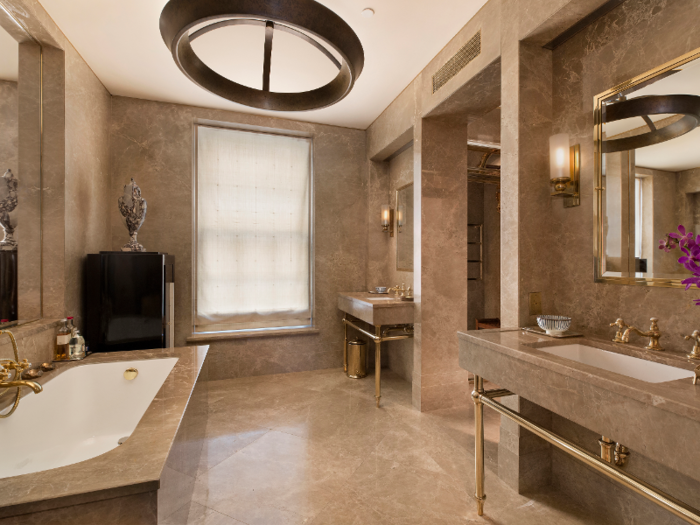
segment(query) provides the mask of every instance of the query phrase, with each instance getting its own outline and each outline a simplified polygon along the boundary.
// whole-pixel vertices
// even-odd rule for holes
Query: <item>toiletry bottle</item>
[[[69,343],[68,352],[68,360],[81,360],[86,357],[85,342],[79,331],[76,327],[73,327]]]
[[[54,356],[54,361],[66,360],[68,356],[68,347],[71,336],[72,328],[72,318],[67,318],[63,320],[63,324],[59,329],[57,334],[56,345]]]

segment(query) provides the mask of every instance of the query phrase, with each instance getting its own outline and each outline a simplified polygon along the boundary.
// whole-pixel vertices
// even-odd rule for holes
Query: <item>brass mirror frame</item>
[[[603,101],[662,75],[666,74],[677,67],[700,58],[700,47],[675,59],[635,77],[599,94],[594,97],[594,183],[594,277],[595,282],[626,285],[684,288],[681,282],[683,278],[674,279],[647,277],[615,277],[603,275],[604,253],[604,243],[603,188],[602,175],[603,134],[602,109]]]
[[[396,211],[395,215],[396,221],[396,270],[399,271],[410,272],[414,272],[414,268],[408,269],[399,267],[399,236],[400,231],[398,227],[398,220],[399,192],[415,185],[413,181],[396,189],[395,194],[395,205]]]

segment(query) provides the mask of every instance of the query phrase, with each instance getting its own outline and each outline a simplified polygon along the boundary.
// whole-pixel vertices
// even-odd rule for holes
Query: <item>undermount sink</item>
[[[538,350],[567,359],[651,383],[659,383],[681,379],[694,377],[693,372],[667,365],[612,352],[581,344],[572,344],[570,345],[554,346],[537,348]]]

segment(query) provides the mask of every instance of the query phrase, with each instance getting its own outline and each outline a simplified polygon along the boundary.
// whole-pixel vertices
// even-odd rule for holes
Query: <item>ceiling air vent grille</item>
[[[432,80],[433,87],[431,92],[435,93],[464,68],[468,64],[481,53],[481,31],[479,31],[443,66],[433,75]]]

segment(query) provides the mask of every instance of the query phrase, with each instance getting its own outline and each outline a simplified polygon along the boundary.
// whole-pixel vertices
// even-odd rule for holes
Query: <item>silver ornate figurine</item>
[[[132,178],[130,183],[124,186],[124,194],[118,200],[119,209],[126,222],[130,237],[129,242],[120,249],[126,252],[142,252],[146,251],[144,247],[137,242],[137,235],[138,231],[145,219],[147,208],[147,201],[141,197],[141,191],[139,187]]]
[[[4,180],[4,184],[0,183],[0,224],[4,230],[4,238],[0,243],[0,250],[11,251],[17,249],[17,242],[13,237],[15,229],[17,226],[17,219],[15,215],[11,213],[16,209],[18,202],[17,187],[18,189],[18,178],[8,169],[2,177]]]

